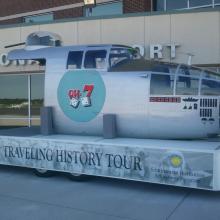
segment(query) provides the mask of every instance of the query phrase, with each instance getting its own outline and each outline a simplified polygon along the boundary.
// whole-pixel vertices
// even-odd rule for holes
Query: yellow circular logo
[[[170,159],[171,163],[173,167],[180,167],[182,164],[182,158],[180,156],[174,155],[176,156],[172,156]]]

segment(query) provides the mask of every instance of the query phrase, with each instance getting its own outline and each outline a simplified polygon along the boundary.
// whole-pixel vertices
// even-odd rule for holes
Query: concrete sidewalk
[[[189,219],[220,220],[220,214],[219,209],[220,205],[220,193],[205,191],[188,189],[128,181],[114,179],[91,177],[87,182],[72,182],[64,175],[59,175],[49,178],[40,178],[33,175],[30,169],[0,166],[0,219],[5,220],[51,220],[94,220],[118,220],[122,219],[131,220],[163,220],[167,219],[174,220]]]

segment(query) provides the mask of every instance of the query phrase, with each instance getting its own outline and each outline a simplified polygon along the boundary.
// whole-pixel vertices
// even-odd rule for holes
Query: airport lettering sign
[[[0,54],[0,66],[2,66],[7,67],[12,65],[19,66],[31,65],[37,62],[30,60],[27,60],[29,61],[23,60],[11,61],[7,59],[8,54],[7,53],[4,53]]]
[[[165,45],[159,44],[151,44],[150,47],[150,59],[164,59],[164,52],[166,48],[170,50],[170,57],[171,59],[175,59],[176,57],[176,50],[179,46],[180,48],[180,44],[175,43],[172,43],[168,44],[163,44]],[[146,54],[145,47],[141,45],[133,45],[132,47],[139,50],[141,56],[145,57]]]
[[[164,48],[169,48],[170,50],[170,58],[172,59],[176,58],[176,48],[180,46],[181,45],[177,44],[173,43],[174,44],[168,44],[162,45],[160,44],[150,45],[150,58],[153,59],[157,58],[159,59],[163,59],[164,57],[163,52]]]

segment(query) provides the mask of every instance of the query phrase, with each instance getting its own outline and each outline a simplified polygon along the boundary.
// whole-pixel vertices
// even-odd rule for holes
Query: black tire
[[[53,172],[51,171],[50,171],[43,169],[34,169],[34,174],[39,177],[49,177],[53,176]]]
[[[87,176],[82,174],[74,173],[68,173],[68,178],[73,181],[77,181],[80,182],[85,181],[87,178]]]

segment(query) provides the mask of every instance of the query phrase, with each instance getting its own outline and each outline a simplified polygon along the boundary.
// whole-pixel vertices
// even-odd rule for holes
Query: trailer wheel
[[[86,179],[86,175],[75,173],[68,173],[68,178],[73,181],[80,181],[78,182],[82,181],[85,181]]]
[[[52,176],[52,172],[48,170],[44,169],[34,169],[34,174],[39,177],[51,177]]]

